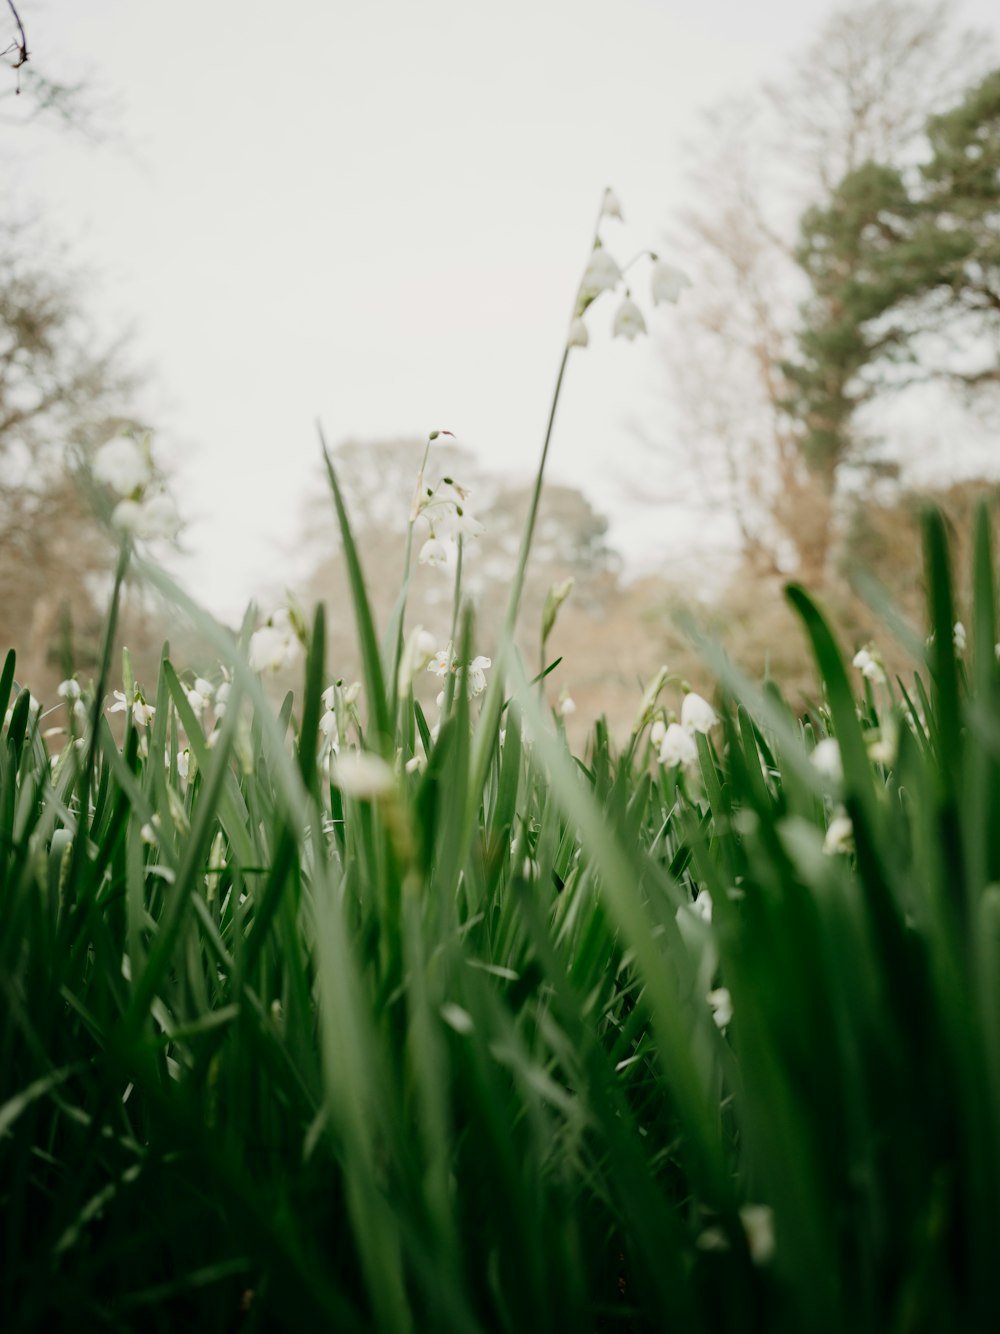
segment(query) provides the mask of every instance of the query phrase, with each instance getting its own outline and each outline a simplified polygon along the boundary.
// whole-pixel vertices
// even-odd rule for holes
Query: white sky
[[[274,576],[281,552],[294,547],[301,497],[317,481],[317,415],[330,442],[450,429],[497,468],[527,476],[537,458],[566,325],[603,186],[614,185],[629,220],[614,248],[622,259],[643,245],[660,245],[682,187],[682,146],[704,107],[774,76],[817,29],[829,6],[794,0],[514,0],[486,5],[473,0],[171,0],[18,0],[37,68],[57,78],[88,78],[117,140],[95,148],[71,135],[1,129],[8,188],[92,274],[93,313],[109,337],[129,327],[132,358],[153,373],[150,413],[161,426],[189,528],[186,579],[211,609],[231,615]],[[664,413],[655,341],[629,345],[608,339],[609,313],[595,319],[591,347],[571,364],[553,445],[551,477],[582,487],[615,521],[611,535],[627,554],[651,559],[670,550],[661,515],[623,499],[620,483],[650,466],[629,425]],[[965,19],[1000,31],[1000,15],[988,0],[968,0],[958,8]],[[655,320],[682,318],[682,309],[660,307]]]

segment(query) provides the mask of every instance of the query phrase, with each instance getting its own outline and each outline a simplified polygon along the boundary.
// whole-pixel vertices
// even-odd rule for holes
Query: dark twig
[[[20,69],[28,62],[29,56],[25,31],[17,10],[12,0],[8,0],[8,4],[18,29],[20,39],[15,45],[18,58],[12,68],[18,72],[17,93],[20,94]]]

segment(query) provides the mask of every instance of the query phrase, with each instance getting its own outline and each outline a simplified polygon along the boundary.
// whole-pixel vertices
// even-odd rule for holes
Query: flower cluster
[[[468,504],[469,490],[448,475],[431,485],[426,481],[425,472],[421,468],[411,508],[410,521],[414,523],[421,518],[426,521],[428,532],[418,554],[419,563],[435,567],[450,567],[454,562],[458,541],[478,537],[484,530],[482,523],[471,513]],[[431,441],[443,435],[451,436],[451,432],[432,432]]]
[[[96,480],[106,486],[119,498],[113,510],[111,518],[113,526],[135,538],[149,540],[175,538],[180,526],[180,518],[176,505],[157,478],[152,459],[150,439],[148,433],[138,440],[122,434],[108,441],[95,452],[91,470]]]
[[[669,768],[688,767],[697,764],[698,756],[695,734],[700,733],[707,735],[719,720],[712,706],[701,696],[693,691],[685,695],[682,705],[680,721],[673,721],[667,724],[661,719],[653,723],[650,735],[654,745],[659,746],[659,762]]]
[[[291,612],[288,608],[278,608],[263,625],[251,635],[249,646],[249,663],[252,670],[264,674],[275,674],[294,664],[301,651],[301,637]]]
[[[853,666],[859,670],[864,678],[876,685],[886,684],[886,677],[884,666],[880,655],[874,644],[870,644],[858,650],[853,659]]]
[[[465,671],[467,697],[471,700],[484,692],[486,688],[486,678],[485,673],[492,665],[491,658],[477,655],[465,668],[456,658],[451,643],[446,648],[438,650],[429,661],[426,670],[442,678],[446,677],[450,671],[456,677]],[[438,707],[442,707],[445,701],[444,691],[437,698]]]
[[[610,188],[604,195],[594,248],[582,276],[568,338],[568,346],[587,347],[591,338],[584,316],[591,305],[602,293],[624,287],[623,295],[614,317],[612,327],[613,336],[631,341],[648,331],[644,315],[624,279],[630,264],[623,269],[605,247],[599,235],[600,225],[605,219],[624,221],[620,200]],[[690,281],[682,271],[662,261],[654,251],[643,251],[637,258],[647,257],[651,260],[650,295],[654,306],[664,302],[675,304]]]

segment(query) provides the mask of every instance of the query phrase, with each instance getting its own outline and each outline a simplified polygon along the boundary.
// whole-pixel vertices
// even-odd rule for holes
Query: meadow
[[[719,689],[706,701],[665,671],[649,683],[624,745],[598,720],[582,755],[571,754],[559,709],[545,701],[547,662],[534,680],[511,647],[559,387],[495,661],[478,656],[476,621],[462,599],[463,495],[448,479],[415,490],[411,540],[431,500],[448,508],[457,557],[451,641],[441,648],[405,620],[412,540],[393,618],[376,628],[338,479],[328,465],[332,503],[351,579],[362,681],[342,682],[325,660],[324,608],[245,623],[237,636],[212,621],[124,536],[99,673],[38,707],[8,654],[0,685],[0,1302],[6,1330],[253,1330],[834,1332],[989,1330],[1000,1324],[996,1277],[1000,1181],[1000,667],[989,515],[977,524],[969,607],[958,610],[944,525],[933,512],[925,520],[927,625],[913,627],[884,607],[885,628],[912,653],[912,673],[888,679],[876,645],[844,647],[805,588],[787,590],[817,664],[814,702],[791,705],[777,681],[751,682],[689,624]],[[139,683],[113,652],[119,596],[129,568],[167,593],[213,647],[219,667],[203,677],[164,651],[157,682]],[[274,708],[261,677],[300,651],[300,686]],[[442,685],[436,715],[416,702],[413,685],[429,670]]]

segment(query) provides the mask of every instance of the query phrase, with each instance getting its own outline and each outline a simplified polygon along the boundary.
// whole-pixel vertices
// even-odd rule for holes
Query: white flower
[[[713,906],[711,897],[707,889],[703,888],[699,891],[694,901],[691,905],[691,910],[705,922],[711,923],[712,917]]]
[[[423,772],[426,768],[427,761],[423,755],[415,755],[406,762],[404,768],[406,773],[410,774]]]
[[[418,556],[418,563],[434,567],[447,565],[449,558],[449,550],[447,545],[439,539],[432,536],[427,539],[422,546]]]
[[[962,654],[966,651],[967,643],[966,631],[962,622],[958,621],[953,628],[953,641],[954,647],[957,653]]]
[[[180,517],[175,504],[166,494],[162,492],[146,500],[124,499],[118,503],[112,514],[112,524],[121,531],[127,532],[140,539],[174,538],[180,526]]]
[[[452,664],[452,656],[450,646],[448,648],[437,650],[429,661],[426,669],[439,677],[444,677],[449,670]]]
[[[773,1258],[775,1247],[773,1210],[767,1205],[748,1204],[740,1208],[739,1215],[746,1237],[751,1259],[756,1265],[765,1265]]]
[[[208,701],[212,699],[214,692],[214,688],[210,682],[204,678],[196,677],[194,684],[194,689]]]
[[[839,744],[834,737],[825,737],[816,744],[810,756],[811,762],[818,772],[831,782],[839,782],[843,776],[842,762]]]
[[[622,302],[615,316],[612,331],[614,336],[620,336],[630,341],[634,340],[637,335],[646,333],[647,329],[643,315],[637,304],[630,297],[625,297]]]
[[[586,267],[581,281],[580,298],[585,303],[593,300],[604,291],[614,289],[622,278],[621,270],[611,255],[601,247],[594,250]]]
[[[885,673],[880,660],[876,653],[870,647],[864,647],[857,652],[852,661],[852,665],[860,671],[863,677],[871,681],[875,684],[884,684],[886,680]]]
[[[93,473],[97,480],[109,486],[121,496],[128,496],[145,486],[151,479],[151,471],[147,455],[136,442],[123,436],[108,441],[96,451],[93,462]]]
[[[731,1021],[733,1016],[733,1010],[730,992],[727,988],[718,988],[708,992],[707,999],[712,1011],[714,1021],[720,1029],[725,1029]]]
[[[200,719],[206,708],[209,702],[209,698],[202,694],[197,688],[189,689],[185,688],[185,694],[187,701],[195,715],[195,717]]]
[[[177,757],[177,770],[180,778],[184,783],[188,780],[190,768],[190,750],[186,748],[178,752]]]
[[[690,281],[682,271],[658,259],[654,264],[651,277],[651,293],[654,305],[664,302],[675,304],[686,287],[691,285]]]
[[[490,657],[477,656],[469,665],[467,676],[467,691],[469,698],[478,697],[486,688],[485,670],[492,666]]]
[[[143,843],[151,846],[157,843],[161,823],[159,813],[154,813],[151,818],[151,821],[143,825],[140,831],[140,838]]]
[[[155,713],[155,707],[147,704],[140,692],[136,689],[131,706],[132,717],[136,726],[141,727],[146,726]],[[109,713],[125,712],[130,706],[124,693],[116,690],[113,694],[114,702],[108,709]]]
[[[82,691],[79,682],[74,679],[68,679],[61,682],[57,689],[58,696],[63,699],[76,701],[80,699]]]
[[[427,667],[434,653],[434,639],[422,626],[417,625],[409,635],[400,659],[397,686],[399,695],[404,696],[410,691],[415,675]]]
[[[666,725],[662,718],[658,718],[653,723],[650,730],[650,740],[655,747],[662,745],[666,732]]]
[[[215,712],[217,716],[221,718],[225,712],[231,690],[231,685],[229,681],[223,680],[215,691]]]
[[[689,732],[700,732],[706,735],[718,721],[717,715],[709,703],[702,697],[696,693],[690,691],[684,698],[681,711],[681,725]]]
[[[359,681],[355,681],[343,689],[342,696],[343,704],[349,708],[353,706],[359,698],[361,690],[361,686]]]
[[[689,731],[678,723],[671,723],[665,731],[659,754],[660,763],[670,768],[697,763],[698,757],[697,748]]]
[[[378,754],[354,750],[338,756],[332,767],[333,782],[345,793],[362,800],[371,800],[390,794],[395,788],[395,775],[390,765]]]
[[[589,343],[589,331],[582,317],[576,316],[571,323],[568,341],[568,346],[587,347]]]
[[[560,698],[558,706],[558,713],[563,718],[568,717],[575,713],[577,708],[575,701],[567,693],[563,692]]]
[[[602,204],[601,213],[603,217],[607,217],[621,221],[624,221],[621,204],[615,192],[609,187],[605,190]]]
[[[850,852],[853,847],[853,828],[850,818],[844,813],[836,814],[831,820],[823,844],[823,852],[829,855],[833,855]]]
[[[249,663],[252,670],[261,673],[271,672],[276,673],[291,665],[297,657],[301,647],[293,629],[287,609],[279,609],[264,626],[257,630],[251,637],[249,647]]]
[[[321,716],[319,722],[319,729],[334,749],[339,746],[339,733],[336,712],[330,708]]]

